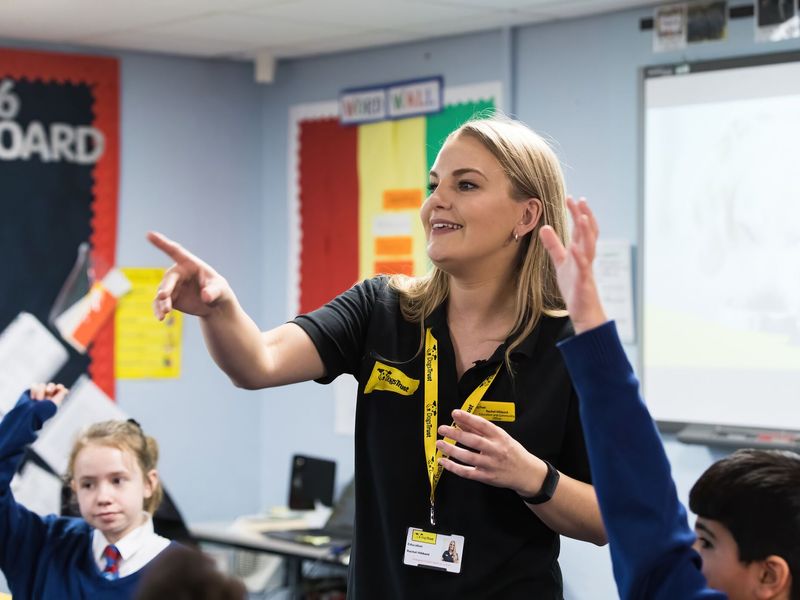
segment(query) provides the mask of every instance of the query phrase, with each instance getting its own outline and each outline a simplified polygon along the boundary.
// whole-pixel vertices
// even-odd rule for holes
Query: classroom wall
[[[260,90],[254,85],[248,64],[125,53],[121,57],[122,136],[118,263],[133,266],[166,266],[172,263],[145,240],[145,231],[156,228],[206,259],[229,280],[243,305],[256,312],[262,304],[262,235],[260,225],[263,208],[260,177],[262,157]],[[262,468],[259,396],[236,389],[215,365],[204,348],[197,318],[185,317],[181,379],[118,381],[119,405],[137,418],[161,443],[161,471],[187,521],[230,518],[259,510]]]

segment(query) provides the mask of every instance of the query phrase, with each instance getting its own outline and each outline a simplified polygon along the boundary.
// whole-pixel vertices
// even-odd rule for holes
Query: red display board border
[[[117,58],[10,49],[0,49],[0,62],[4,76],[31,81],[64,82],[89,85],[94,99],[94,117],[93,126],[103,132],[105,139],[104,153],[93,168],[93,214],[91,222],[91,257],[98,270],[95,275],[98,279],[105,275],[104,271],[116,264],[116,252],[118,209],[119,155],[119,129],[120,117],[119,94],[119,64]],[[89,350],[91,361],[89,369],[91,377],[100,388],[113,399],[115,394],[114,361],[114,322],[111,318],[101,329]]]

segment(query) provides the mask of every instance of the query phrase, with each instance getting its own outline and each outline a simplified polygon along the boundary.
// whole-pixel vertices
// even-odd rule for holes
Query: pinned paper
[[[152,303],[165,271],[163,268],[123,268],[123,272],[132,285],[131,292],[120,300],[115,317],[115,374],[118,379],[175,378],[180,377],[182,340],[182,312],[171,311],[163,321],[158,321],[153,314]]]
[[[22,311],[0,335],[0,410],[0,414],[7,412],[14,406],[21,393],[34,383],[51,381],[58,372],[66,363],[69,357],[68,351],[61,343],[34,315]]]
[[[16,501],[28,509],[42,516],[53,514],[59,514],[61,509],[61,494],[62,482],[59,477],[46,471],[31,461],[27,461],[22,471],[13,478],[10,485],[13,494]]]
[[[419,210],[422,205],[423,199],[423,193],[421,188],[413,188],[407,189],[392,189],[384,190],[382,197],[382,208],[386,211],[411,210]]]
[[[682,49],[687,46],[687,26],[688,16],[686,3],[676,3],[678,4],[661,5],[655,8],[653,35],[653,52],[664,52]]]
[[[618,332],[623,343],[635,343],[632,278],[632,247],[630,243],[624,240],[603,240],[598,242],[594,269],[601,299],[609,318],[615,320]]]
[[[88,294],[69,308],[55,319],[54,324],[64,339],[80,352],[85,352],[89,345],[108,318],[113,314],[118,299],[128,292],[131,287],[130,282],[119,269],[111,269],[101,281],[93,284]]]
[[[762,0],[755,3],[756,18],[755,23],[755,42],[775,42],[800,37],[800,17],[798,17],[795,2],[784,0]]]

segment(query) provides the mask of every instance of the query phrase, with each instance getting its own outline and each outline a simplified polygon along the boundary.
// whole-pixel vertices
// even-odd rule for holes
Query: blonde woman
[[[555,343],[573,333],[548,256],[536,237],[540,226],[549,225],[566,240],[566,210],[563,178],[558,159],[543,139],[521,123],[497,117],[468,122],[448,136],[430,172],[430,194],[420,212],[433,269],[424,278],[378,277],[361,282],[320,309],[263,333],[245,313],[224,278],[202,261],[160,234],[150,233],[150,241],[176,261],[164,276],[153,306],[159,319],[175,308],[199,316],[208,349],[220,367],[241,387],[261,388],[314,379],[326,384],[345,372],[359,380],[355,441],[356,519],[348,592],[351,598],[455,597],[562,598],[562,584],[558,565],[559,533],[604,545],[605,534],[593,490],[574,391]],[[452,475],[438,466],[443,453],[436,448],[437,425],[450,423],[450,412],[461,407],[497,422],[505,436],[492,442],[480,462]],[[458,574],[425,569],[425,534],[463,535],[462,560]]]
[[[448,548],[442,555],[442,561],[445,562],[455,563],[459,562],[459,557],[455,541],[451,540],[449,543]]]

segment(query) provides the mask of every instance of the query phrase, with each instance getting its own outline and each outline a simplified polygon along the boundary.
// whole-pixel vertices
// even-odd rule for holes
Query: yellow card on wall
[[[165,270],[161,268],[123,268],[121,269],[132,285],[131,291],[118,302],[115,318],[115,376],[119,379],[147,379],[176,378],[180,376],[180,367],[182,343],[182,314],[176,311],[172,312],[160,323],[153,314],[152,303]]]

